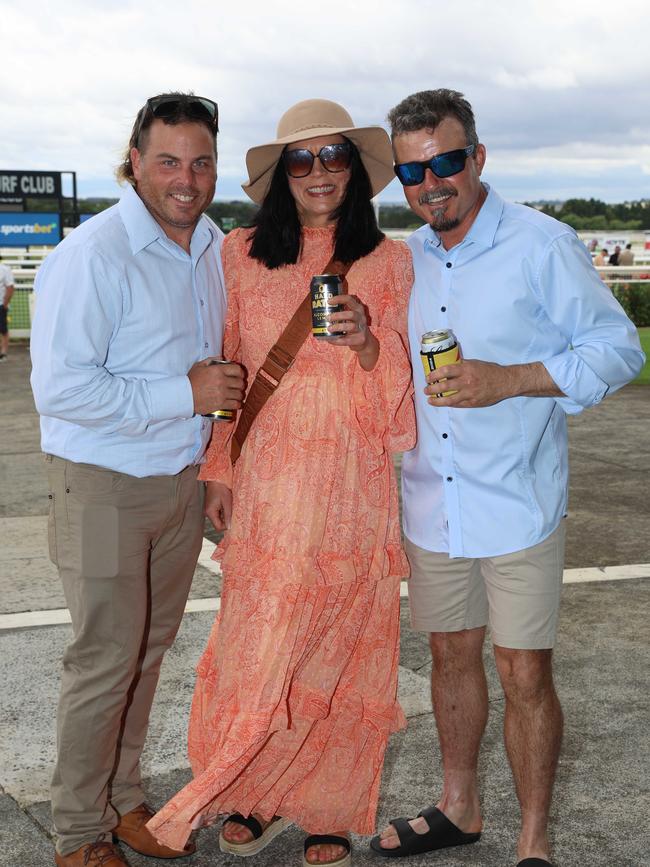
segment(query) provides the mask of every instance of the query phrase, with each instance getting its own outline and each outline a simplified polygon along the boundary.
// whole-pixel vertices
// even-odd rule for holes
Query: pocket
[[[83,505],[81,513],[81,567],[82,573],[85,577],[99,579],[116,577],[119,570],[119,512],[117,506],[110,504],[100,504],[91,502]]]
[[[66,492],[84,498],[106,495],[120,488],[121,474],[109,469],[89,464],[68,462],[66,466],[65,478]]]
[[[48,542],[49,556],[52,563],[58,567],[57,543],[55,505],[55,493],[51,490],[48,495],[49,500],[48,523]]]

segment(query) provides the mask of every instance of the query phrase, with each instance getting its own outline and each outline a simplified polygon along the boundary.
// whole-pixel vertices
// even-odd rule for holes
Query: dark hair
[[[460,122],[465,132],[467,145],[478,145],[479,141],[476,130],[474,114],[471,106],[462,93],[441,87],[440,89],[417,92],[407,97],[389,112],[387,118],[391,126],[391,133],[393,137],[406,133],[426,129],[432,131],[447,117],[454,117]]]
[[[146,149],[149,129],[156,118],[150,109],[147,102],[136,115],[129,141],[124,153],[123,159],[116,169],[116,176],[119,183],[127,182],[135,186],[135,180],[131,158],[131,149],[136,148],[142,152]],[[175,125],[186,122],[204,125],[210,132],[214,139],[215,156],[217,151],[216,140],[216,130],[210,120],[199,116],[188,107],[185,101],[195,95],[192,93],[170,92],[158,96],[163,97],[178,97],[178,104],[176,108],[163,116],[158,118],[168,125]]]
[[[302,230],[295,201],[291,192],[283,162],[280,157],[274,171],[268,191],[252,223],[252,242],[249,255],[271,269],[298,262],[300,252]],[[350,141],[352,154],[349,180],[343,201],[333,214],[336,224],[334,239],[334,259],[344,262],[352,262],[372,252],[384,238],[384,234],[379,230],[372,202],[372,190],[369,178],[356,146]]]

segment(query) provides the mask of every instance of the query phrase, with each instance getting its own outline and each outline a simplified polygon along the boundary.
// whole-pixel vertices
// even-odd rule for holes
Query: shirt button
[[[442,436],[442,438],[446,439],[448,438],[448,434],[447,433],[443,433]]]
[[[441,312],[446,312],[446,306],[443,306],[439,309],[441,309]]]
[[[203,307],[205,303],[203,299],[200,299],[200,305]]]
[[[448,476],[447,475],[446,480],[449,482],[453,481],[453,477],[452,476]]]
[[[452,264],[451,262],[447,262],[446,265],[447,269],[452,268]]]
[[[208,349],[209,345],[206,341],[204,344],[204,348]]]

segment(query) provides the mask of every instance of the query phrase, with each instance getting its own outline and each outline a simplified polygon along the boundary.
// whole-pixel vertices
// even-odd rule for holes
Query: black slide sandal
[[[552,867],[551,863],[547,860],[534,857],[530,857],[518,862],[517,867]]]
[[[421,834],[414,831],[406,818],[398,818],[389,823],[394,827],[401,844],[395,848],[385,848],[381,846],[380,837],[376,836],[371,839],[370,846],[373,852],[387,858],[397,858],[420,854],[445,848],[474,843],[480,839],[481,833],[466,833],[462,831],[455,825],[439,810],[435,807],[431,807],[419,812],[418,817],[424,818],[430,829],[425,833]]]

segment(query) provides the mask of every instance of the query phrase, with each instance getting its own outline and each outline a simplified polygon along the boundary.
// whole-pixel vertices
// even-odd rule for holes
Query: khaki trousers
[[[58,837],[57,849],[62,856],[114,829],[120,816],[144,802],[139,763],[147,731],[148,720],[164,652],[171,645],[179,627],[202,542],[203,526],[203,486],[197,480],[197,467],[188,467],[177,475],[137,478],[91,465],[75,463],[46,454],[50,499],[49,538],[51,559],[57,566],[72,619],[73,639],[65,651],[57,725],[57,761],[52,784],[52,813]]]

